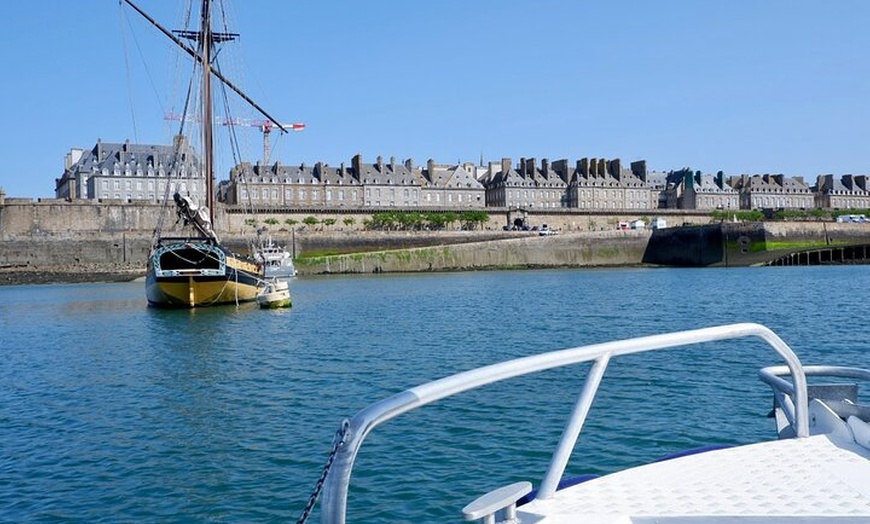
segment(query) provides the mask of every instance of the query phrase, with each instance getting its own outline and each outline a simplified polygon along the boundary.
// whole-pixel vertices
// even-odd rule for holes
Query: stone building
[[[304,164],[296,166],[287,166],[277,162],[267,167],[259,162],[254,165],[244,162],[231,169],[229,181],[221,195],[224,202],[233,205],[250,205],[258,207],[273,207],[296,206],[308,207],[321,205],[323,200],[320,180],[315,175],[314,169]]]
[[[817,208],[832,209],[870,209],[870,187],[868,187],[868,177],[864,175],[846,175],[840,178],[830,174],[818,176],[815,191],[815,204]]]
[[[550,163],[548,159],[543,159],[539,167],[535,158],[521,159],[518,167],[524,177],[533,184],[530,196],[529,208],[555,209],[568,207],[567,181]]]
[[[739,192],[740,209],[811,209],[815,207],[815,196],[812,190],[807,186],[802,177],[786,177],[782,174],[766,175],[744,175],[732,177],[729,185]]]
[[[485,187],[476,179],[476,168],[472,165],[436,165],[433,160],[429,159],[425,170],[420,173],[422,180],[422,188],[420,206],[425,207],[442,207],[483,209],[485,205]],[[406,166],[411,170],[412,167],[409,162]]]
[[[512,167],[511,158],[503,158],[498,168],[491,162],[489,166],[488,182],[485,187],[485,207],[529,208],[532,201],[531,194],[533,184]]]
[[[325,164],[317,163],[314,172],[323,185],[324,203],[325,208],[361,207],[363,203],[363,189],[361,183],[343,163],[337,168],[333,168]]]
[[[99,200],[110,199],[130,201],[138,200],[156,202],[171,198],[176,191],[204,202],[205,180],[200,171],[198,159],[188,141],[179,135],[173,145],[131,144],[129,140],[122,143],[105,143],[100,140],[89,150],[74,148],[66,156],[63,176],[56,180],[55,197],[62,199],[92,199]]]
[[[739,193],[725,182],[724,174],[721,170],[715,175],[698,172],[685,177],[683,182],[684,188],[682,209],[710,210],[719,209],[740,209]]]
[[[658,203],[658,198],[646,183],[629,170],[622,169],[620,160],[591,159],[583,158],[577,162],[570,179],[567,190],[569,207],[587,210],[615,211],[620,210],[644,210],[653,209]],[[567,161],[559,161],[559,167],[567,166]]]
[[[419,207],[421,200],[422,183],[412,171],[410,161],[407,165],[396,162],[394,156],[388,164],[383,163],[383,158],[378,156],[375,164],[367,164],[362,162],[360,154],[352,158],[352,168],[355,175],[362,185],[364,193],[362,205],[366,207],[396,207],[400,208]]]

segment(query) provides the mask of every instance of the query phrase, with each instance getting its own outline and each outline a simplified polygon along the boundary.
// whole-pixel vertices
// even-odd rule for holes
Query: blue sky
[[[232,29],[242,36],[221,58],[238,67],[229,75],[282,122],[306,122],[306,131],[273,138],[272,159],[289,164],[325,162],[336,166],[360,152],[366,162],[378,156],[444,163],[526,157],[575,160],[584,157],[644,159],[653,170],[692,169],[730,174],[782,173],[814,180],[818,174],[870,173],[868,150],[870,111],[870,2],[786,0],[712,2],[696,1],[471,0],[342,2],[334,0],[248,0],[231,5]],[[91,148],[98,138],[108,142],[169,143],[173,124],[162,117],[177,104],[179,70],[167,39],[116,0],[48,0],[4,4],[6,28],[0,35],[0,57],[5,68],[0,93],[2,167],[0,184],[11,197],[51,197],[70,147]],[[171,29],[180,26],[180,2],[138,0],[139,5]],[[255,161],[262,156],[262,136],[252,128],[239,131],[244,159]]]

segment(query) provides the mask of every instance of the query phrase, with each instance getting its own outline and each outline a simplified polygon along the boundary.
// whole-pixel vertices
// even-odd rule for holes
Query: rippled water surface
[[[293,282],[294,309],[264,312],[250,305],[190,311],[165,311],[146,308],[143,283],[0,287],[0,522],[295,522],[319,474],[339,421],[371,403],[415,385],[459,371],[520,356],[614,339],[744,321],[760,322],[775,330],[808,363],[870,366],[870,344],[865,334],[870,266],[849,267],[544,271],[307,278]],[[557,370],[468,393],[402,416],[375,430],[363,446],[352,480],[348,522],[461,521],[460,508],[487,490],[523,479],[538,484],[587,370],[582,366]],[[760,342],[746,340],[628,357],[613,361],[569,467],[569,474],[600,473],[706,444],[751,442],[773,435],[769,393],[756,377],[758,367],[779,362]]]

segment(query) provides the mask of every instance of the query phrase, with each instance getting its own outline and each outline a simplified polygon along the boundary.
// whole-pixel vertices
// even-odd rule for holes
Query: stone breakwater
[[[10,265],[0,266],[0,285],[44,284],[53,283],[102,282],[123,282],[132,281],[144,276],[144,266],[129,264],[110,264],[86,264],[52,267],[46,267],[23,265]]]
[[[741,266],[763,263],[788,252],[820,246],[850,244],[870,244],[870,224],[815,223],[777,223],[717,224],[660,230],[571,232],[542,236],[535,232],[514,231],[440,232],[275,232],[271,237],[296,255],[296,265],[300,275],[533,268],[571,268],[644,265]],[[0,284],[134,280],[143,277],[151,242],[150,235],[130,233],[91,233],[72,235],[38,235],[0,240]],[[227,236],[223,241],[233,250],[243,254],[250,250],[249,239],[241,236]]]
[[[316,233],[272,236],[274,240],[288,249],[306,255],[296,259],[300,275],[358,273],[564,267],[620,266],[641,264],[649,233],[641,231],[609,231],[542,236],[535,232],[426,232]],[[133,280],[144,276],[151,238],[112,234],[103,234],[74,239],[38,238],[0,242],[0,284]],[[244,238],[226,238],[226,244],[242,254],[250,249]]]

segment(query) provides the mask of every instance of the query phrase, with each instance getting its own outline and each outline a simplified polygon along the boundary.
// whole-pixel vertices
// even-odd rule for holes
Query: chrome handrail
[[[783,413],[790,424],[794,427],[796,418],[795,407],[791,397],[796,394],[794,385],[781,377],[790,375],[790,369],[785,366],[771,366],[760,369],[758,373],[760,380],[770,386]],[[826,377],[870,381],[870,370],[850,367],[821,365],[803,366],[803,372],[806,377]]]
[[[762,339],[784,359],[793,378],[795,402],[795,432],[798,437],[809,436],[809,423],[806,379],[799,359],[787,344],[767,327],[752,323],[736,324],[642,337],[565,349],[516,359],[463,372],[411,388],[375,403],[361,410],[350,420],[347,440],[338,450],[324,487],[321,521],[325,523],[345,524],[347,497],[353,464],[364,438],[377,426],[401,414],[453,395],[507,379],[578,363],[594,361],[541,485],[535,498],[544,499],[551,498],[562,476],[608,363],[612,357],[648,351],[751,336]]]

